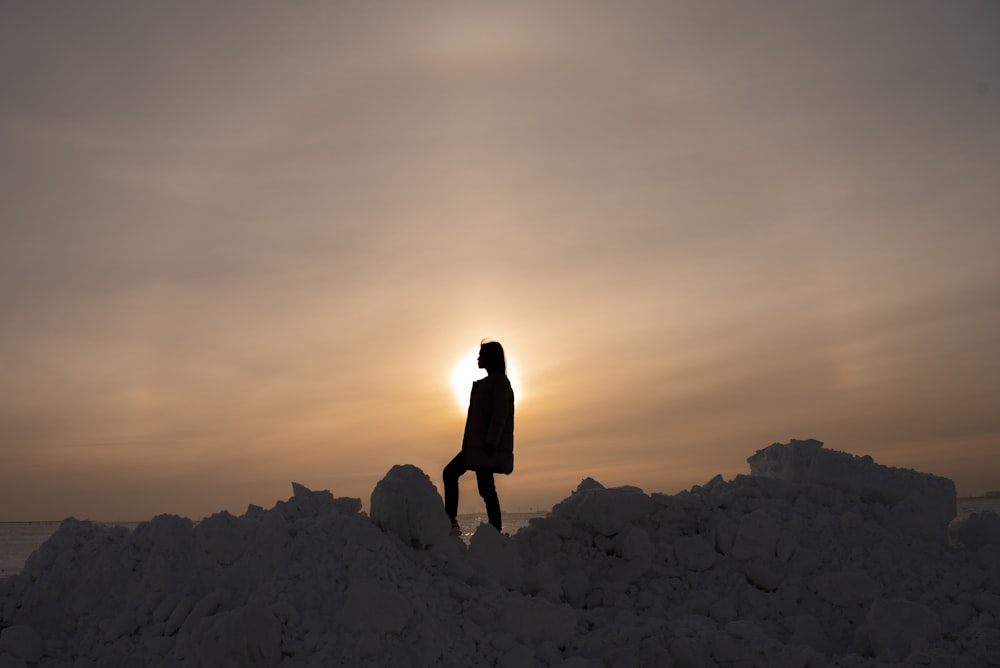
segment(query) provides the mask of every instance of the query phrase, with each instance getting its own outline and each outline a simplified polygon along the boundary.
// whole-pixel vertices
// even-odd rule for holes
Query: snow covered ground
[[[439,495],[428,477],[412,466],[394,467],[371,495],[371,517],[360,512],[361,501],[293,485],[293,496],[269,509],[252,507],[240,518],[221,512],[196,524],[185,518],[163,515],[133,529],[68,520],[28,561],[20,575],[0,580],[0,666],[502,666],[626,667],[637,666],[1000,666],[1000,517],[987,511],[954,521],[954,485],[937,476],[881,466],[870,459],[824,449],[817,441],[794,441],[761,450],[749,458],[752,473],[727,482],[719,477],[678,495],[648,494],[634,487],[606,488],[589,478],[547,515],[510,537],[482,524],[467,543],[448,534]]]

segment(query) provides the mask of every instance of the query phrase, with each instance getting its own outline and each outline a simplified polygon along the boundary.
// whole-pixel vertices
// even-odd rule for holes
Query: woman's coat
[[[462,457],[464,465],[470,469],[480,468],[510,475],[513,469],[514,394],[508,378],[503,374],[495,373],[473,383],[462,446]]]

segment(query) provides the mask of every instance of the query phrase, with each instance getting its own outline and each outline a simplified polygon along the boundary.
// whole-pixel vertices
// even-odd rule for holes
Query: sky
[[[745,458],[774,442],[815,437],[835,449],[951,478],[962,496],[1000,489],[1000,186],[1000,5],[992,2],[430,2],[0,2],[0,520],[143,520],[164,512],[197,518],[289,498],[291,481],[368,501],[375,484],[395,464],[417,464],[441,488],[440,471],[460,447],[465,410],[452,387],[453,369],[486,339],[501,341],[516,375],[515,472],[497,482],[505,511],[548,509],[586,478],[667,493],[750,471]],[[473,479],[462,479],[462,512],[483,511]]]

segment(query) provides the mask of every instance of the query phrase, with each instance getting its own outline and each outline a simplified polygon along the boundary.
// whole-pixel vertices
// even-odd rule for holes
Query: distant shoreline
[[[102,520],[95,520],[72,518],[82,522],[85,521],[108,526],[128,526],[140,524],[151,520],[129,520],[131,521],[115,520],[108,521]],[[60,524],[71,517],[55,520],[0,520],[0,524],[4,524],[8,525],[13,524],[25,525],[40,524]]]
[[[979,496],[957,496],[956,501],[967,501],[1000,500],[1000,491],[990,490]],[[55,520],[0,520],[0,524],[60,524],[69,517]],[[150,518],[145,520],[83,520],[105,525],[137,525],[141,523],[150,521]],[[530,511],[516,511],[510,512],[504,511],[503,515],[516,516],[537,516],[550,513],[551,509],[543,510],[539,509]],[[485,513],[474,513],[463,513],[469,516],[481,515],[485,517]]]

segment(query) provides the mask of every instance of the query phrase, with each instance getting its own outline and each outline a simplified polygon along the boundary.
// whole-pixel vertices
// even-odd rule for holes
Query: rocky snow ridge
[[[372,495],[372,519],[360,512],[361,502],[294,485],[294,496],[268,510],[252,506],[240,518],[223,512],[196,523],[177,516],[159,516],[131,531],[70,519],[29,559],[22,574],[0,581],[0,666],[338,666],[665,667],[758,666],[800,668],[811,666],[1000,666],[1000,532],[992,513],[952,527],[952,536],[972,542],[968,547],[939,540],[936,530],[900,521],[902,497],[867,493],[903,471],[882,467],[866,471],[864,489],[847,485],[831,473],[853,456],[826,452],[814,441],[795,441],[760,451],[749,460],[765,474],[720,478],[675,495],[647,494],[635,487],[607,488],[588,478],[549,514],[513,536],[501,536],[489,525],[481,525],[468,544],[443,534],[433,515],[444,510],[429,478],[413,467],[394,467]],[[911,477],[911,483],[937,490],[940,479]],[[823,469],[825,475],[806,479],[792,471]],[[811,459],[835,455],[825,468]]]

